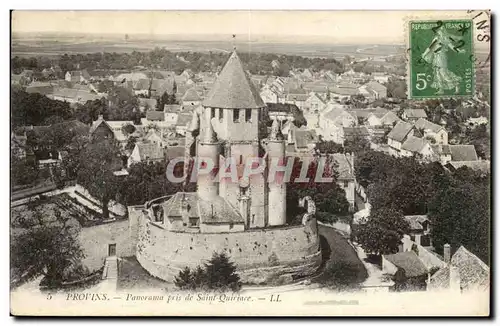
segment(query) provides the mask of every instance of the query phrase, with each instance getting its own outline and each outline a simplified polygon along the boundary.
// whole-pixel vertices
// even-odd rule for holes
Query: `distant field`
[[[209,52],[228,52],[232,50],[233,44],[229,42],[215,41],[194,41],[136,40],[132,41],[118,40],[88,40],[82,39],[72,40],[51,38],[53,39],[13,39],[11,56],[37,56],[42,55],[47,56],[67,54],[102,52],[114,52],[129,53],[135,51],[148,51],[158,47],[164,47],[168,50],[175,52],[186,51]],[[256,52],[273,53],[314,57],[330,57],[341,58],[347,55],[360,59],[372,56],[381,56],[402,53],[403,46],[397,45],[354,45],[320,44],[309,43],[305,44],[257,42],[238,42],[234,44],[240,52]]]

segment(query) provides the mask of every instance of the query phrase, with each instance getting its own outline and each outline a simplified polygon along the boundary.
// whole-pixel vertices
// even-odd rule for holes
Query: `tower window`
[[[233,114],[233,121],[234,123],[238,123],[239,121],[239,113],[240,113],[239,109],[234,109]]]
[[[224,119],[223,118],[223,109],[219,109],[218,114],[219,121],[220,120]]]
[[[241,154],[239,157],[239,164],[243,164],[243,159]]]
[[[252,118],[252,110],[250,109],[246,109],[245,112],[245,122],[251,122]]]
[[[210,118],[214,118],[215,116],[215,108],[211,108],[211,114]]]

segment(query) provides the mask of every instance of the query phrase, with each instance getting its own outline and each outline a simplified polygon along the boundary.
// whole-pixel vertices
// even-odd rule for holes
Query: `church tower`
[[[252,175],[247,181],[242,176],[246,164],[259,157],[259,139],[258,130],[261,111],[266,106],[245,70],[236,52],[233,52],[218,77],[215,83],[202,104],[206,114],[211,120],[217,136],[223,147],[221,154],[226,161],[230,159],[234,162],[237,168],[239,180],[235,182],[229,178],[221,180],[219,186],[219,195],[224,198],[234,207],[240,210],[245,220],[246,228],[261,227],[267,226],[267,197],[264,174]],[[202,119],[200,135],[204,135],[204,129],[209,127],[206,122]],[[253,167],[257,168],[258,163],[254,163]],[[221,172],[225,168],[221,166]]]

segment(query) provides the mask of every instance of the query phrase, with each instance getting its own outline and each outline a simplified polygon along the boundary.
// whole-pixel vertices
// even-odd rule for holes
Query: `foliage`
[[[304,209],[298,206],[299,200],[304,197],[309,196],[314,200],[317,212],[323,212],[335,215],[346,215],[349,211],[349,204],[346,199],[344,190],[338,186],[336,181],[337,175],[335,171],[335,165],[328,156],[323,176],[325,178],[333,178],[333,182],[316,182],[315,180],[318,167],[318,158],[311,162],[308,167],[306,176],[310,180],[307,182],[298,182],[297,179],[300,175],[302,164],[297,157],[295,159],[290,181],[287,185],[286,201],[287,209],[287,215],[293,218],[299,214],[304,213]],[[317,216],[326,216],[321,214]]]
[[[28,280],[41,275],[45,276],[45,283],[52,286],[59,284],[63,281],[76,277],[72,271],[79,260],[83,258],[83,252],[80,247],[78,240],[79,225],[76,221],[56,210],[50,214],[41,211],[40,206],[32,208],[33,219],[22,221],[19,229],[13,233],[13,237],[11,245],[11,267],[13,271],[12,275],[23,280]]]
[[[11,154],[10,174],[13,185],[24,185],[31,184],[37,180],[38,174],[38,167],[33,160],[28,160],[22,159],[16,156]]]
[[[157,100],[156,106],[156,110],[158,111],[162,111],[164,110],[164,106],[167,105],[178,104],[178,101],[177,101],[175,92],[172,93],[174,94],[169,94],[165,91]]]
[[[364,280],[360,278],[359,267],[355,264],[351,262],[347,261],[340,260],[328,263],[324,270],[319,279],[320,282],[338,291],[350,291],[358,289],[360,284]]]
[[[407,86],[406,81],[402,79],[390,78],[387,84],[385,85],[387,89],[387,96],[390,97],[395,98],[406,99],[407,97],[406,93],[407,91]]]
[[[136,130],[135,126],[129,123],[126,124],[122,126],[122,130],[123,134],[127,136],[135,132]]]
[[[11,93],[11,126],[14,128],[19,126],[34,125],[41,125],[51,121],[47,118],[54,117],[58,117],[64,121],[72,117],[72,111],[68,103],[56,100],[52,100],[45,96],[38,93],[28,93],[22,90],[13,90]]]
[[[174,280],[174,284],[179,288],[185,290],[204,290],[227,291],[227,290],[238,291],[241,287],[240,277],[236,272],[236,266],[230,261],[228,256],[224,253],[217,253],[215,251],[212,257],[203,267],[199,266],[192,271],[188,266],[181,270]]]
[[[113,172],[121,169],[122,165],[120,148],[118,144],[112,140],[104,140],[96,143],[91,143],[82,150],[79,157],[80,161],[80,165],[77,174],[77,181],[88,190],[90,194],[100,199],[102,204],[103,211],[102,216],[105,219],[109,218],[108,204],[110,200],[115,198],[119,188],[119,183]]]
[[[367,222],[364,224],[359,225],[357,233],[357,240],[364,250],[367,252],[378,255],[387,254],[392,254],[398,252],[398,247],[404,234],[408,234],[409,230],[410,230],[408,222],[404,219],[404,215],[401,211],[391,208],[381,208],[377,210],[372,210]]]
[[[344,149],[343,146],[332,141],[325,141],[321,137],[319,141],[316,145],[316,149],[319,153],[323,154],[327,154],[344,153]]]

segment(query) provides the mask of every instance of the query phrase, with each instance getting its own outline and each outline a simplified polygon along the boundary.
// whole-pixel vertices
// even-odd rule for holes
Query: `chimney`
[[[451,260],[451,249],[449,244],[445,244],[443,248],[443,254],[445,263],[449,264]]]
[[[103,120],[103,115],[101,114],[98,115],[98,120]]]

